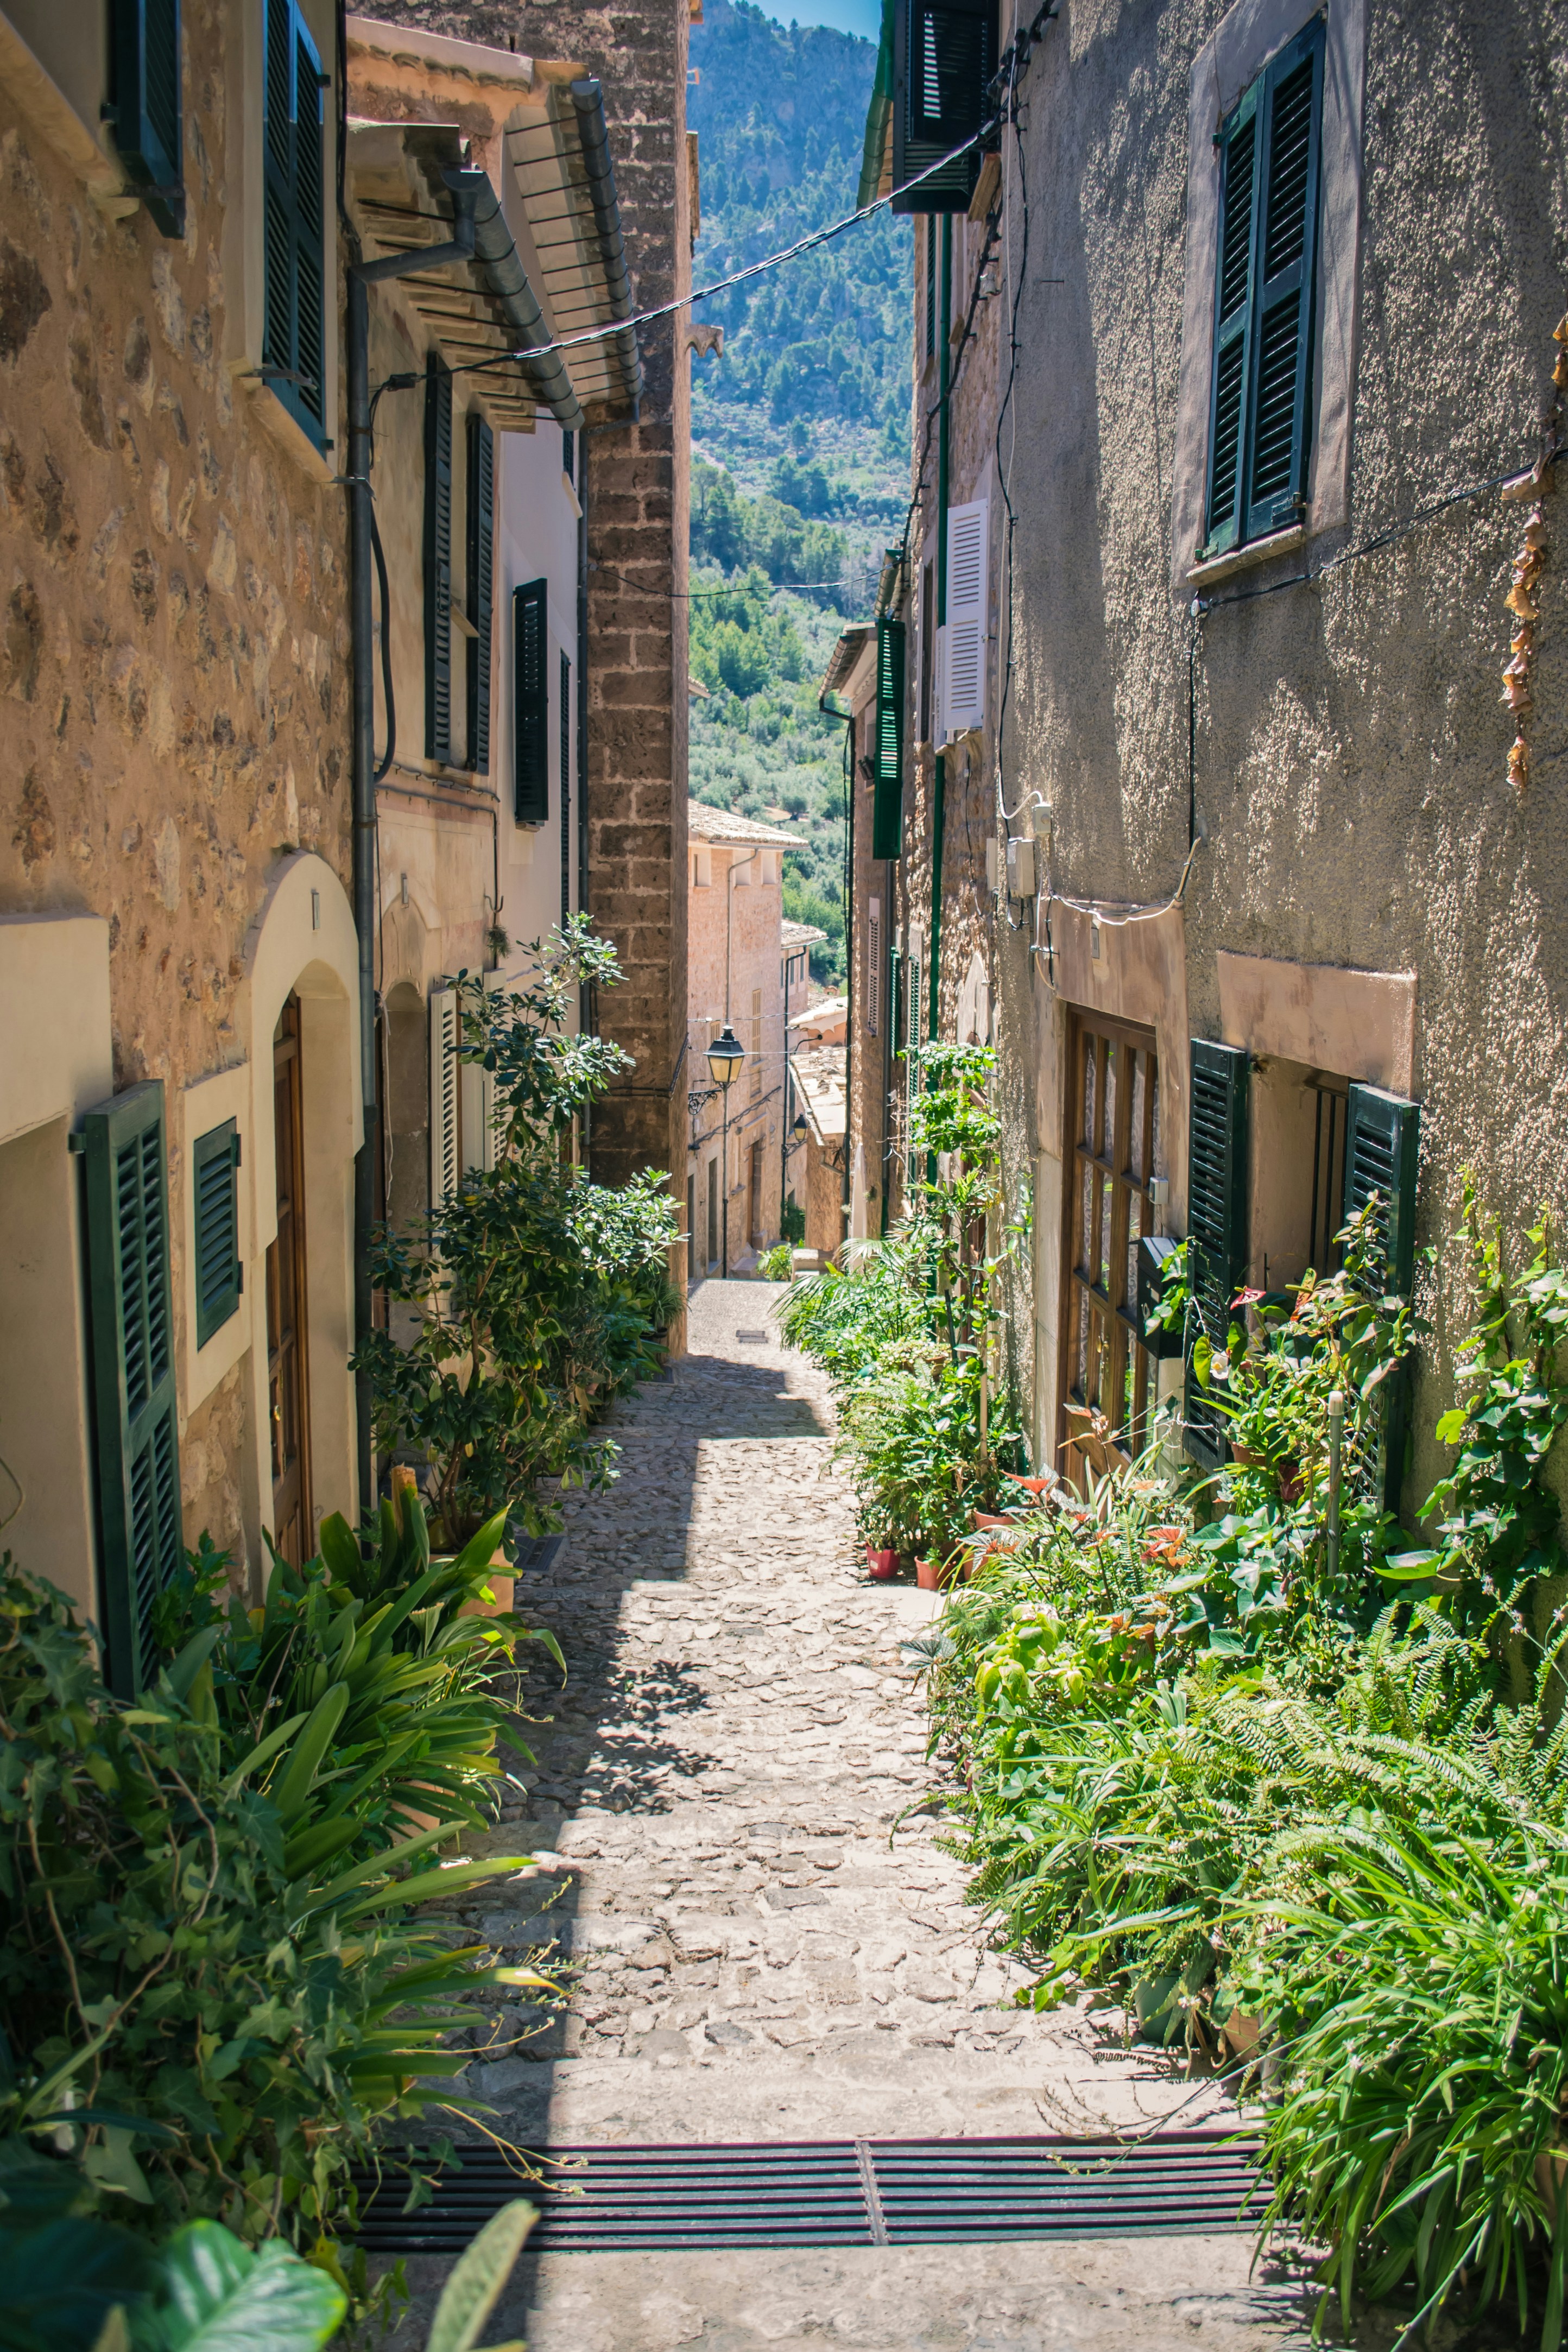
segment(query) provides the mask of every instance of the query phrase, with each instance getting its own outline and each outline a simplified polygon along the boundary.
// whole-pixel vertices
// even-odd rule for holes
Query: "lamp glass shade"
[[[715,1084],[723,1088],[728,1088],[741,1062],[744,1059],[745,1049],[735,1035],[731,1026],[727,1023],[721,1034],[709,1047],[707,1055],[710,1070]]]
[[[804,1113],[797,1113],[792,1124],[792,1131],[797,1141],[804,1141],[808,1134],[808,1125]]]

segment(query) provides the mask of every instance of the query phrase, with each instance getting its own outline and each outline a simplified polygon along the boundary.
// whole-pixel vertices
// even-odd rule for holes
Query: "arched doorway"
[[[312,1534],[308,1356],[308,1314],[300,1002],[291,992],[284,1005],[273,1035],[274,1127],[277,1231],[265,1256],[273,1539],[281,1556],[297,1567],[310,1556]]]

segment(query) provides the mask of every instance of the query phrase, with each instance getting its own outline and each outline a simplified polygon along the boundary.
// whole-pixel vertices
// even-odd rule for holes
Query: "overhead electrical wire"
[[[994,127],[988,123],[895,190],[876,197],[871,203],[798,239],[793,245],[682,297],[622,319],[525,348],[500,352],[453,369],[453,374],[469,374],[598,342],[665,318],[730,289],[799,257],[867,220],[891,205],[894,195],[906,194],[979,146]]]

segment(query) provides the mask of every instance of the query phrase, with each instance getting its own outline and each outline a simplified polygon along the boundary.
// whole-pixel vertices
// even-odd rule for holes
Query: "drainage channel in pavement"
[[[406,2215],[400,2181],[360,2182],[366,2203],[358,2238],[367,2253],[450,2254],[459,2252],[500,2206],[524,2194],[541,2211],[530,2245],[535,2253],[687,2248],[921,2244],[1214,2232],[1258,2228],[1268,2202],[1268,2184],[1257,2168],[1258,2144],[1232,2134],[1184,2131],[1131,2144],[1048,2138],[843,2141],[741,2146],[604,2146],[522,2151],[549,2172],[542,2185],[525,2180],[493,2149],[465,2152],[461,2170],[438,2180],[432,2203]]]

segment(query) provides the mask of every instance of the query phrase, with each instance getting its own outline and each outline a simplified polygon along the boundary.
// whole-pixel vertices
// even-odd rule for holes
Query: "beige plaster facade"
[[[784,1188],[784,1139],[787,1121],[782,920],[782,861],[795,836],[774,827],[693,801],[689,811],[688,1028],[683,1087],[690,1098],[685,1172],[694,1275],[750,1270],[758,1253],[780,1238]],[[705,1053],[729,1022],[746,1054],[724,1099],[714,1092]]]

